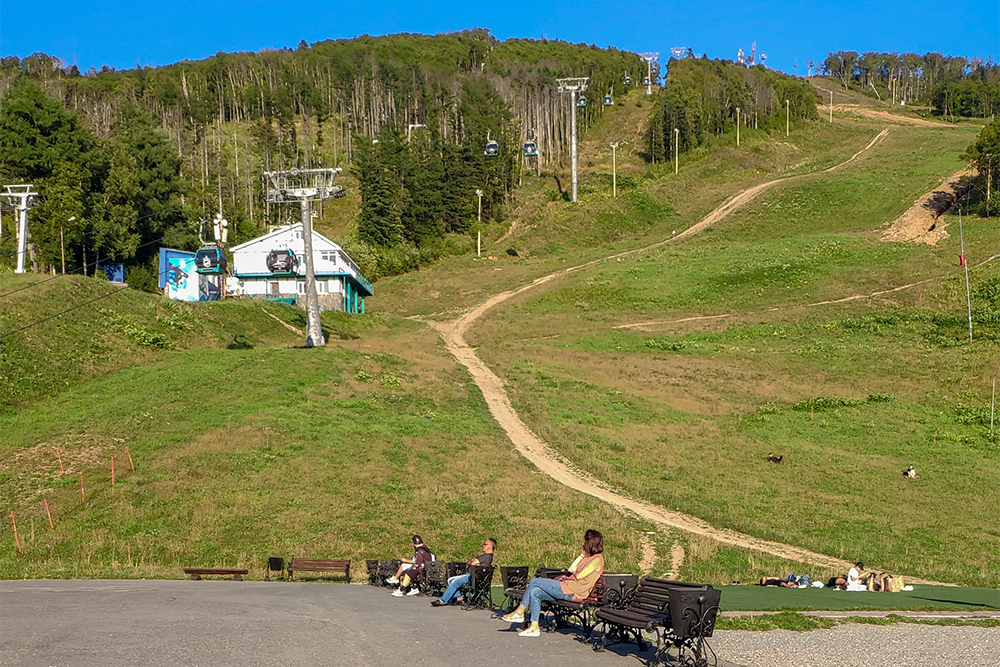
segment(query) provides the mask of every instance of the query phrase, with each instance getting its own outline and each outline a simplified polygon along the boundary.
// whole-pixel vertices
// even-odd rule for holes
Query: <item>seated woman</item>
[[[519,636],[536,637],[540,635],[538,624],[542,601],[567,600],[581,601],[586,599],[604,571],[603,542],[603,535],[595,530],[587,530],[581,553],[569,568],[571,575],[557,579],[535,578],[530,581],[521,602],[515,610],[502,617],[504,621],[519,623],[524,621],[525,610],[530,609],[530,626],[519,633]]]

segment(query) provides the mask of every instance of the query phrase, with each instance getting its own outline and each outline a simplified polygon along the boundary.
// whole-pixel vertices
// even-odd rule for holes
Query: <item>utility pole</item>
[[[34,199],[39,193],[33,190],[33,185],[10,185],[4,186],[4,191],[0,196],[6,197],[9,205],[13,205],[18,213],[18,238],[17,267],[14,273],[25,274],[25,256],[27,252],[27,241],[28,237],[27,224],[27,213]],[[15,199],[19,201],[15,204]]]
[[[618,142],[613,142],[609,145],[612,147],[613,157],[613,198],[616,198],[617,194],[616,163],[616,150],[619,144]]]
[[[263,172],[267,188],[266,199],[267,203],[287,203],[298,202],[301,208],[302,230],[305,249],[306,289],[307,338],[305,347],[313,347],[325,345],[320,318],[312,242],[312,221],[311,202],[339,198],[347,194],[343,186],[333,184],[334,179],[343,170],[326,168],[324,169],[296,169],[284,171]]]
[[[789,135],[790,122],[789,109],[789,100],[786,99],[786,139]]]
[[[679,128],[674,128],[675,139],[674,142],[675,164],[675,175],[677,175],[679,170]]]
[[[737,146],[740,147],[740,108],[736,107],[736,130]]]
[[[830,94],[829,117],[829,122],[832,123],[832,117],[833,97],[834,95],[833,90],[829,90]]]
[[[575,204],[578,200],[577,135],[576,125],[577,107],[577,93],[586,91],[588,87],[589,77],[582,78],[557,79],[559,93],[570,93],[571,97],[571,154],[572,176],[572,192],[571,201]]]
[[[478,198],[477,231],[477,258],[481,257],[481,223],[482,201],[482,197],[484,193],[482,189],[477,189],[476,194]]]
[[[657,62],[659,58],[659,52],[648,52],[641,54],[641,58],[647,63],[646,92],[647,96],[652,95],[652,83],[651,66],[653,62]]]
[[[64,237],[64,233],[63,228],[61,225],[60,232],[61,263],[62,265],[62,273],[64,276],[66,272],[65,263],[65,256]],[[76,216],[72,216],[66,221],[69,223],[76,221]]]

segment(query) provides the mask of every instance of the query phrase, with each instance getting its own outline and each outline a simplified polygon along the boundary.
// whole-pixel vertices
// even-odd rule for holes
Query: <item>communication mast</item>
[[[646,86],[646,95],[652,95],[652,71],[651,67],[653,62],[658,62],[659,58],[659,52],[648,52],[641,54],[641,58],[647,63],[647,76],[644,82]]]
[[[572,192],[571,201],[577,203],[578,180],[577,171],[577,141],[576,118],[578,102],[576,93],[582,93],[588,89],[589,77],[579,78],[557,79],[559,85],[558,92],[571,94],[571,154],[572,176]]]
[[[343,186],[333,184],[334,179],[343,170],[339,168],[325,169],[297,169],[282,171],[264,172],[266,191],[266,202],[271,203],[288,203],[299,202],[301,209],[302,228],[305,251],[306,283],[307,347],[322,346],[326,343],[322,333],[316,284],[312,241],[312,221],[311,202],[339,198],[347,194]]]
[[[27,252],[27,212],[32,204],[32,200],[39,195],[33,189],[33,185],[27,185],[10,185],[4,186],[4,191],[0,196],[6,197],[9,205],[14,206],[18,214],[18,244],[16,273],[25,273],[25,256]],[[13,201],[17,199],[17,204]]]

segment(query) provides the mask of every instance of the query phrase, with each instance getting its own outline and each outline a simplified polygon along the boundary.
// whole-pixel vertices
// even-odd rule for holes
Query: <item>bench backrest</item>
[[[486,590],[491,587],[493,575],[495,570],[494,566],[469,566],[470,580],[470,584],[473,590]]]
[[[294,569],[297,568],[320,567],[334,569],[345,569],[349,568],[351,562],[349,559],[345,560],[339,559],[316,559],[292,558],[289,566]]]
[[[626,609],[631,603],[639,583],[639,575],[623,573],[603,573],[594,591],[599,591],[601,606],[609,606],[616,609]]]
[[[423,576],[426,581],[438,583],[443,583],[447,581],[445,567],[445,563],[438,561],[433,561],[425,564]]]
[[[446,563],[445,564],[445,570],[446,578],[449,578],[453,576],[458,576],[466,573],[468,566],[467,562],[461,561],[451,561]]]
[[[528,581],[528,566],[500,566],[502,585],[504,590],[511,589],[526,588]]]

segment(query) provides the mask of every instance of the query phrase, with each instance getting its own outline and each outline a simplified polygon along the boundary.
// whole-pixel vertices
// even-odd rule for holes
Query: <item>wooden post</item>
[[[64,229],[61,225],[60,230],[60,237],[61,257],[62,273],[64,276],[66,272],[65,267],[65,259],[64,236]]]
[[[15,516],[13,510],[11,512],[11,517],[13,526],[15,541],[16,549],[19,554],[20,552],[19,539],[16,524]]]
[[[111,456],[111,483],[113,487],[115,483],[114,461],[114,456]]]
[[[80,476],[81,494],[81,502],[85,504],[85,498],[84,481],[82,472]]]
[[[55,447],[60,466],[60,470],[63,475],[65,473],[64,469],[60,451],[58,447]]]
[[[54,523],[51,514],[47,499],[44,499],[45,506],[49,522],[50,522],[50,526],[54,532]]]
[[[129,460],[131,470],[134,471],[134,466],[131,455],[130,454],[128,446],[125,446],[125,450]]]

